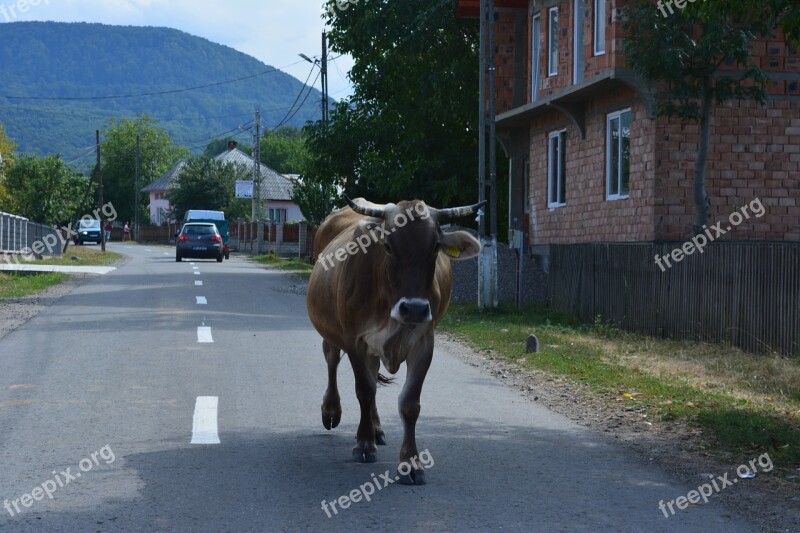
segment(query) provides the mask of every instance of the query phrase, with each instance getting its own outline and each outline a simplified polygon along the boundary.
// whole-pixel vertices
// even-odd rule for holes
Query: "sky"
[[[313,58],[321,56],[321,34],[324,28],[321,16],[323,0],[239,0],[235,2],[221,2],[217,0],[0,0],[0,23],[20,21],[95,22],[115,25],[160,26],[177,29],[233,48],[254,57],[271,66],[279,68],[303,82],[312,66],[297,56],[300,52]],[[329,65],[329,90],[331,98],[340,99],[350,95],[353,89],[345,77],[353,63],[349,56],[342,56]]]

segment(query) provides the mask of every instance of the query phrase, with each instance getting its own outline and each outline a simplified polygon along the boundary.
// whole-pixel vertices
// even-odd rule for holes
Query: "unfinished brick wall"
[[[622,89],[617,93],[595,101],[587,108],[586,139],[581,139],[579,131],[561,115],[555,113],[532,121],[530,161],[531,184],[529,244],[604,242],[623,242],[652,241],[654,237],[654,122],[648,118],[646,109],[631,89]],[[606,122],[608,114],[630,107],[632,114],[630,190],[628,199],[606,200]],[[548,155],[547,146],[549,133],[563,128],[567,129],[566,189],[565,193],[566,205],[553,208],[548,208]]]
[[[710,202],[709,222],[727,221],[730,214],[756,198],[760,199],[766,210],[764,217],[747,219],[724,237],[729,240],[800,240],[800,100],[771,99],[764,107],[752,101],[729,102],[715,109],[712,129],[711,146],[706,171],[706,187]],[[698,139],[697,123],[682,124],[676,119],[659,118],[656,130],[656,240],[683,240],[690,236],[694,219],[693,178]]]

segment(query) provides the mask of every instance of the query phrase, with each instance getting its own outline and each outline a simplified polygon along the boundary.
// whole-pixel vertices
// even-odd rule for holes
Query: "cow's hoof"
[[[324,403],[322,409],[322,422],[324,427],[328,430],[335,428],[339,425],[341,418],[341,409],[330,409],[326,410]]]
[[[377,430],[376,433],[376,444],[379,445],[386,445],[386,441],[385,434],[382,430]]]
[[[353,448],[352,454],[354,462],[365,463],[373,463],[377,461],[377,448],[371,448],[367,445],[368,446],[357,446]]]
[[[410,473],[404,474],[398,469],[399,483],[406,485],[426,485],[426,475],[424,470],[420,469],[418,470],[412,469]]]

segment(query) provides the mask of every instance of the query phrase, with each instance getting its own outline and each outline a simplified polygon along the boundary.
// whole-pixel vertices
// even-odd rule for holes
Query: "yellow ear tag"
[[[457,247],[448,247],[444,249],[445,254],[451,257],[455,258],[459,258],[461,254],[461,250]]]

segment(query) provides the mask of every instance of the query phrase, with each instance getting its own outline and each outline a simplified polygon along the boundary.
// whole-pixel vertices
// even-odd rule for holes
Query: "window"
[[[565,187],[566,177],[565,170],[566,130],[553,132],[549,135],[548,150],[548,207],[556,207],[565,205]]]
[[[607,200],[627,198],[629,191],[630,163],[630,145],[631,111],[629,109],[610,114],[607,121]]]
[[[554,7],[549,10],[548,39],[548,76],[557,75],[558,67],[558,8]]]
[[[534,102],[538,100],[540,80],[541,32],[541,17],[537,15],[532,20],[532,51],[531,72],[532,76],[531,85],[532,92],[531,99]]]
[[[584,28],[583,24],[584,16],[584,0],[574,0],[574,29],[573,58],[573,84],[579,84],[583,79],[583,67],[584,45]]]
[[[594,55],[601,55],[605,54],[606,19],[605,12],[605,8],[606,0],[594,0]]]
[[[276,223],[281,224],[286,222],[286,209],[276,209],[270,208],[268,211],[268,216],[270,220]]]

